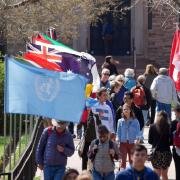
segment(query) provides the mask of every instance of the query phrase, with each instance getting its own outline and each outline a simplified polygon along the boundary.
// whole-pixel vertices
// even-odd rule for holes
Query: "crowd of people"
[[[58,180],[62,179],[67,180],[92,180],[118,180],[122,179],[133,180],[154,180],[159,179],[168,180],[168,169],[171,163],[173,157],[174,159],[176,180],[180,180],[180,171],[177,170],[180,165],[180,106],[178,101],[178,97],[174,83],[168,75],[168,68],[163,68],[157,69],[151,64],[147,65],[144,74],[140,75],[136,78],[133,69],[127,68],[123,74],[119,74],[115,64],[117,63],[112,56],[107,56],[102,67],[101,76],[99,84],[99,88],[96,93],[92,93],[92,97],[97,99],[97,103],[86,111],[86,115],[82,117],[87,117],[77,127],[77,136],[81,138],[78,149],[78,153],[82,160],[82,175],[76,169],[70,169],[66,170],[67,158],[73,155],[75,151],[73,139],[74,137],[73,123],[69,123],[53,119],[50,126],[44,129],[37,147],[36,156],[36,161],[40,169],[44,171],[44,180]],[[144,145],[144,127],[149,125],[148,143],[152,145],[151,154],[148,155],[147,149]],[[119,171],[116,175],[114,172],[115,168],[114,161],[119,161]],[[153,170],[145,166],[145,161],[148,159],[152,164]],[[175,119],[171,118],[172,109],[175,114]],[[127,155],[129,165],[127,166]],[[170,147],[172,145],[172,152]]]

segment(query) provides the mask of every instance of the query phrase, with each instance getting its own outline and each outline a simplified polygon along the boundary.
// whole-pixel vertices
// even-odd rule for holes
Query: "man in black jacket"
[[[98,115],[93,113],[91,112],[93,111],[90,111],[87,121],[87,127],[84,135],[85,137],[84,147],[82,157],[82,170],[86,170],[87,169],[88,155],[87,156],[89,148],[89,147],[91,143],[95,138],[96,140],[96,124],[98,127],[101,123],[101,122]]]

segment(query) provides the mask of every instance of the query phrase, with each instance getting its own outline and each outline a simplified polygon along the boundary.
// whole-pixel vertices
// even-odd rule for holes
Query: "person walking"
[[[81,140],[83,140],[82,143],[85,143],[81,146],[83,146],[82,152],[79,153],[79,155],[82,159],[82,170],[86,170],[87,169],[88,159],[88,153],[89,147],[92,141],[97,138],[97,128],[101,123],[101,119],[100,121],[99,116],[98,114],[94,114],[91,110],[88,116],[87,123],[87,127]],[[83,139],[84,137],[84,140]]]
[[[114,159],[118,160],[119,156],[119,151],[116,143],[109,139],[109,131],[106,126],[102,125],[101,124],[98,128],[98,139],[96,139],[91,143],[88,155],[92,162],[93,166],[92,174],[94,180],[114,180],[115,176],[114,175],[115,164],[114,163]]]
[[[149,91],[151,86],[151,85],[153,81],[157,76],[158,75],[156,71],[154,66],[152,64],[148,64],[146,67],[145,74],[144,72],[145,80],[144,85]],[[148,123],[148,124],[152,124],[154,123],[155,113],[156,105],[156,101],[153,97],[151,100],[150,108],[150,112],[149,115],[150,119]]]
[[[111,103],[112,102],[115,113],[116,111],[121,104],[119,102],[118,98],[118,94],[120,90],[121,86],[121,85],[122,84],[117,81],[112,81],[111,83],[110,98]]]
[[[150,126],[148,138],[148,143],[152,145],[152,151],[151,158],[151,162],[155,172],[160,176],[158,177],[162,176],[162,180],[168,180],[168,169],[171,163],[172,158],[171,149],[170,151],[171,139],[170,125],[168,122],[168,116],[166,112],[165,111],[161,111],[157,113],[157,118],[156,123]]]
[[[123,104],[123,100],[125,92],[128,91],[124,86],[125,79],[123,75],[121,74],[117,76],[116,75],[115,81],[118,81],[121,85],[120,89],[117,95],[118,102],[121,106]]]
[[[134,147],[131,154],[132,160],[132,165],[128,167],[128,168],[123,171],[119,172],[116,177],[115,180],[159,180],[159,178],[157,174],[151,169],[150,168],[145,166],[145,163],[147,159],[147,150],[145,146],[139,144]]]
[[[124,93],[124,97],[123,99],[124,103],[126,103],[130,106],[131,106],[132,109],[135,115],[135,116],[139,122],[140,128],[140,130],[142,130],[144,126],[144,120],[143,116],[142,111],[139,107],[135,105],[133,101],[134,97],[133,93],[128,91]],[[121,106],[117,109],[116,114],[116,118],[120,119],[122,116],[122,106]]]
[[[131,151],[136,143],[139,143],[140,135],[140,126],[138,121],[135,117],[132,108],[128,104],[124,104],[123,107],[122,118],[118,120],[117,130],[117,134],[118,140],[120,143],[120,153],[122,161],[121,165],[120,163],[120,168],[125,169],[126,167],[126,163],[127,155],[128,153],[129,159],[129,163],[132,164],[131,153]]]
[[[134,78],[135,76],[134,69],[128,68],[124,70],[126,71],[124,73],[125,77],[125,81],[124,86],[129,92],[131,89],[132,88],[136,85],[136,80]]]
[[[108,89],[110,89],[110,82],[109,81],[110,73],[109,69],[103,68],[105,69],[102,69],[100,81],[98,86],[100,86],[98,88],[104,87]]]
[[[53,127],[51,127],[45,128],[41,136],[37,147],[36,154],[36,161],[38,165],[38,167],[42,170],[44,170],[44,180],[57,180],[62,179],[64,175],[67,162],[67,157],[68,157],[72,156],[75,150],[73,139],[70,132],[67,131],[66,128],[69,124],[66,122],[60,121],[53,119],[52,122]]]
[[[109,69],[110,73],[110,77],[112,75],[118,75],[118,72],[115,64],[119,64],[119,62],[114,60],[112,56],[107,56],[106,55],[105,60],[102,66],[102,69],[107,68],[105,69]]]
[[[137,85],[131,89],[131,92],[133,92],[134,96],[133,100],[135,105],[139,107],[142,111],[144,122],[144,126],[141,131],[141,141],[142,143],[144,138],[143,136],[144,130],[145,124],[146,126],[148,116],[148,112],[151,102],[152,98],[151,91],[147,88],[144,86],[145,78],[145,76],[144,75],[140,75],[139,77],[138,75],[137,81]]]
[[[172,101],[175,105],[178,103],[176,90],[175,85],[173,81],[168,75],[168,69],[166,68],[160,68],[159,71],[159,75],[153,80],[150,90],[151,88],[151,92],[154,99],[156,99],[156,112],[158,112],[162,110],[166,111],[168,115],[169,119],[171,119],[171,105]]]
[[[92,112],[96,114],[98,113],[102,124],[106,126],[110,132],[110,134],[115,134],[114,125],[114,121],[112,111],[110,107],[106,104],[108,94],[107,93],[107,89],[105,87],[101,87],[103,88],[98,89],[97,94],[98,104],[97,102],[96,106],[92,107]]]

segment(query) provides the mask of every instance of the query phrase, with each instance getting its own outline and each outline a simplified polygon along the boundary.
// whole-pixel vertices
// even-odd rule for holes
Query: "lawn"
[[[11,169],[13,169],[17,163],[25,149],[26,148],[29,141],[30,136],[31,137],[30,133],[29,135],[22,135],[21,138],[21,145],[20,145],[19,141],[16,147],[15,153],[12,153],[11,156]],[[10,169],[10,165],[9,163],[6,167],[6,171],[7,173]],[[21,146],[21,149],[19,149],[20,147]]]

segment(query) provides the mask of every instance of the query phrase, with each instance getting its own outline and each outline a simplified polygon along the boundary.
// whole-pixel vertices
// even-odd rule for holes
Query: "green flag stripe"
[[[49,41],[54,45],[61,46],[68,49],[73,50],[75,50],[63,44],[52,39],[51,38],[44,34],[41,35],[45,38],[45,39]]]
[[[20,62],[33,67],[37,67],[34,63],[30,63],[32,62],[26,60],[22,57],[16,57],[15,59]]]

